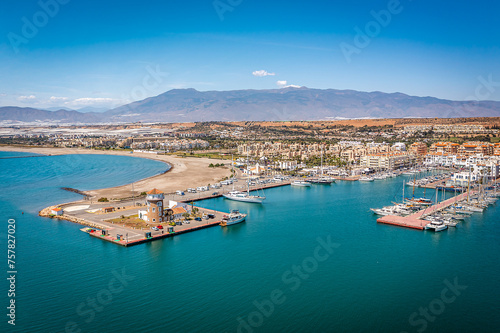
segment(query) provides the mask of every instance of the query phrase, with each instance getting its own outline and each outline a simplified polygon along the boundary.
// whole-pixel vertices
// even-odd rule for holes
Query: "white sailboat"
[[[333,178],[324,176],[323,171],[323,148],[321,151],[321,175],[319,178],[311,179],[309,182],[313,184],[328,185],[335,182],[335,178],[334,180]]]
[[[222,195],[226,198],[226,199],[243,202],[252,203],[262,203],[266,198],[265,196],[251,195],[250,196],[249,186],[249,182],[247,182],[247,190],[246,192],[238,191],[234,189],[234,181],[233,184],[233,190],[228,193]],[[232,170],[234,165],[232,160]]]

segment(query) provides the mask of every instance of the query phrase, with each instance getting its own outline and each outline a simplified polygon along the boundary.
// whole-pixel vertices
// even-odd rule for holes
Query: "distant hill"
[[[57,111],[62,110],[69,111],[73,111],[75,110],[65,107],[49,107],[51,108],[46,108],[42,110],[53,111]]]
[[[87,106],[89,107],[85,107],[81,108],[75,110],[82,113],[101,113],[109,110],[109,108],[103,108],[93,107]]]
[[[40,120],[82,123],[111,122],[179,122],[204,121],[315,120],[365,118],[416,118],[421,117],[430,118],[434,117],[445,118],[468,117],[500,117],[500,102],[492,101],[452,101],[429,97],[417,97],[399,93],[363,92],[350,90],[312,89],[303,87],[266,90],[211,91],[201,92],[194,89],[174,89],[154,97],[135,102],[101,113],[94,112],[86,113],[75,111],[46,111],[28,108],[5,107],[0,109],[0,120],[13,120],[30,122]]]
[[[106,117],[115,121],[131,120],[172,122],[193,121],[270,120],[316,120],[342,118],[394,118],[417,117],[440,117],[445,118],[483,116],[500,116],[500,102],[487,101],[477,102],[463,102],[444,100],[431,97],[415,97],[400,93],[364,92],[348,90],[293,88],[261,90],[212,91],[200,92],[194,89],[182,89],[172,90],[157,96],[138,101],[106,112]]]
[[[77,111],[69,111],[65,110],[51,111],[43,110],[32,108],[10,107],[0,107],[0,121],[21,122],[26,122],[73,123],[75,124],[80,123],[84,124],[101,122],[102,120],[97,114],[81,113]]]

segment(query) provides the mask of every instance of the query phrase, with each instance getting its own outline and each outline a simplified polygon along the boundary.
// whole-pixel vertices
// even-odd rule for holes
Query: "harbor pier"
[[[466,199],[469,194],[468,191],[464,193],[446,200],[421,210],[419,212],[403,217],[404,216],[389,215],[378,218],[377,221],[379,223],[392,225],[420,230],[424,230],[426,225],[430,222],[424,219],[428,215],[447,208],[460,201]]]

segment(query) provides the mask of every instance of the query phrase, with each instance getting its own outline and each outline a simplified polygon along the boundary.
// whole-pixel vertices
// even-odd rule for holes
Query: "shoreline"
[[[149,159],[162,162],[170,166],[170,168],[164,172],[130,183],[113,187],[103,188],[84,191],[80,191],[89,197],[94,198],[106,197],[109,200],[119,200],[128,198],[133,196],[139,197],[140,193],[149,191],[155,187],[165,193],[173,193],[178,190],[185,190],[190,187],[205,186],[208,184],[217,182],[224,178],[230,176],[230,169],[226,168],[208,168],[209,163],[227,163],[227,161],[213,159],[193,157],[179,157],[171,155],[159,155],[147,153],[130,153],[130,151],[92,150],[77,148],[24,147],[10,146],[0,146],[0,151],[10,151],[40,154],[48,156],[71,155],[69,154],[82,155],[106,155],[125,156]],[[132,183],[134,188],[132,193]]]

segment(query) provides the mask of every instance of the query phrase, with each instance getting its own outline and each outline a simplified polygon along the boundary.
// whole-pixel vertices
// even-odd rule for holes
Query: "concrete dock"
[[[426,225],[430,222],[425,220],[425,217],[431,214],[444,209],[451,206],[456,202],[460,201],[467,198],[467,192],[446,200],[422,210],[414,214],[405,217],[392,215],[388,215],[377,219],[378,223],[386,224],[409,228],[421,230],[424,230]]]
[[[115,237],[111,235],[103,235],[102,230],[98,229],[93,232],[87,232],[91,236],[97,238],[116,244],[126,247],[128,247],[145,243],[161,239],[173,237],[177,235],[183,234],[187,233],[220,225],[221,221],[217,221],[213,222],[209,222],[206,224],[185,228],[184,229],[168,233],[168,225],[160,234],[159,232],[153,233],[151,237],[147,238],[143,238],[132,240],[127,241],[127,237],[126,239],[119,240]],[[109,232],[114,232],[113,228],[106,230]]]

